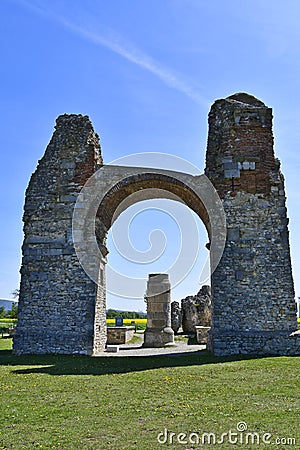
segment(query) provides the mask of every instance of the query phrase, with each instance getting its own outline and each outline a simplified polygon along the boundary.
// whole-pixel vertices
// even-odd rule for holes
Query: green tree
[[[1,306],[0,309],[0,318],[4,318],[5,316],[5,310],[4,306]]]
[[[9,318],[15,318],[13,319],[17,318],[18,311],[18,307],[17,303],[13,303],[12,306],[11,310],[7,312],[6,313],[6,317]]]

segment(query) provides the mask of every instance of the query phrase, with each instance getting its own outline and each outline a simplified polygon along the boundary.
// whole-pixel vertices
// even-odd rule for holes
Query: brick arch
[[[107,193],[104,197],[98,209],[97,216],[107,230],[111,227],[115,213],[120,204],[130,196],[137,193],[141,192],[141,196],[136,198],[135,202],[153,198],[170,198],[174,200],[177,198],[196,213],[202,221],[210,238],[211,226],[207,209],[200,198],[191,187],[178,178],[168,175],[150,172],[143,173],[126,177],[114,185]],[[172,197],[163,197],[163,190],[175,195]],[[179,178],[182,174],[178,173]],[[125,204],[125,208],[129,207]]]

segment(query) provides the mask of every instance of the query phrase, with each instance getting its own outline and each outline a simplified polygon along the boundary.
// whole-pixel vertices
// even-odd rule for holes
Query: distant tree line
[[[106,313],[106,317],[109,319],[113,319],[116,317],[122,317],[125,319],[139,319],[144,318],[146,317],[146,313],[133,311],[119,311],[112,309],[108,309]]]
[[[119,311],[112,309],[108,309],[107,312],[106,317],[109,319],[113,319],[116,317],[122,317],[125,319],[136,319],[145,318],[147,317],[146,313],[133,311]],[[18,308],[17,302],[12,304],[12,309],[8,311],[5,310],[4,306],[0,306],[0,318],[17,318]]]
[[[18,305],[15,303],[12,304],[12,309],[7,311],[5,310],[4,306],[0,306],[0,318],[13,318],[13,319],[17,318],[18,309]]]
[[[12,306],[11,310],[6,311],[4,306],[0,306],[0,319],[2,318],[6,318],[17,319],[18,309],[18,304],[16,303],[12,303]],[[19,289],[16,289],[12,292],[11,293],[12,297],[18,300],[20,291]]]

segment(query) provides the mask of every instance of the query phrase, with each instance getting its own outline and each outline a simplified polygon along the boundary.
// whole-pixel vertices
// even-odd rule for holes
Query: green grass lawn
[[[257,359],[245,358],[216,358],[204,352],[174,356],[138,357],[110,357],[30,356],[14,357],[8,349],[11,340],[0,338],[0,362],[1,410],[0,448],[5,450],[24,449],[90,449],[117,450],[188,449],[219,448],[264,449],[299,448],[300,441],[299,430],[299,368],[300,358],[274,357]],[[222,433],[236,431],[238,422],[246,422],[249,432],[259,433],[261,440],[263,433],[270,433],[272,443],[277,438],[296,438],[296,445],[231,444],[225,440],[222,445],[179,444],[177,440],[177,433],[186,433],[195,443],[195,432],[201,437],[203,432],[214,433],[219,440]],[[160,444],[156,436],[165,429],[176,434],[172,444]],[[185,442],[184,436],[178,438]],[[164,434],[159,438],[164,441]]]
[[[1,338],[0,336],[0,351],[3,350],[11,350],[12,348],[12,339],[10,338]],[[1,363],[1,358],[0,360],[0,365]],[[0,354],[1,356],[1,352]]]
[[[141,346],[143,343],[143,336],[138,336],[140,335],[135,334],[130,341],[127,342],[127,344],[133,345],[133,344],[137,346]]]

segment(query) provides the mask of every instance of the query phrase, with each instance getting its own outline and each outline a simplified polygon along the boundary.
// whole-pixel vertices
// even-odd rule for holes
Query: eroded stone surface
[[[213,300],[213,312],[210,348],[216,355],[241,353],[272,354],[291,354],[299,351],[299,343],[293,342],[289,335],[291,331],[297,329],[293,280],[292,278],[285,198],[284,180],[280,170],[280,163],[274,158],[272,124],[272,110],[260,102],[243,94],[237,94],[228,98],[214,102],[209,115],[209,130],[206,172],[222,199],[227,221],[227,241],[221,262],[212,276]]]
[[[178,331],[181,325],[182,319],[182,315],[180,306],[179,302],[175,301],[174,301],[172,302],[171,303],[171,327],[173,330],[175,334],[179,332]]]
[[[170,293],[171,287],[168,275],[166,274],[150,274],[148,279],[146,296],[147,300],[147,326],[144,335],[144,347],[163,347],[170,344],[174,344],[174,332],[171,327],[171,297]]]
[[[96,350],[103,349],[106,341],[105,302],[105,283],[98,288],[85,273],[80,265],[73,246],[72,229],[72,219],[74,204],[78,194],[84,184],[102,163],[99,140],[88,117],[80,115],[63,115],[57,119],[55,132],[44,154],[31,178],[27,189],[24,210],[24,235],[18,322],[17,330],[14,339],[14,350],[15,354],[30,353],[52,353],[91,354]],[[100,269],[105,270],[104,257]]]
[[[114,326],[112,327],[108,327],[107,330],[107,344],[110,345],[114,345],[125,344],[133,338],[135,331],[135,327],[133,326]]]
[[[202,286],[202,287],[197,294],[193,296],[189,296],[181,300],[182,322],[182,328],[184,333],[191,334],[196,332],[196,326],[211,327],[211,297],[210,286]]]

